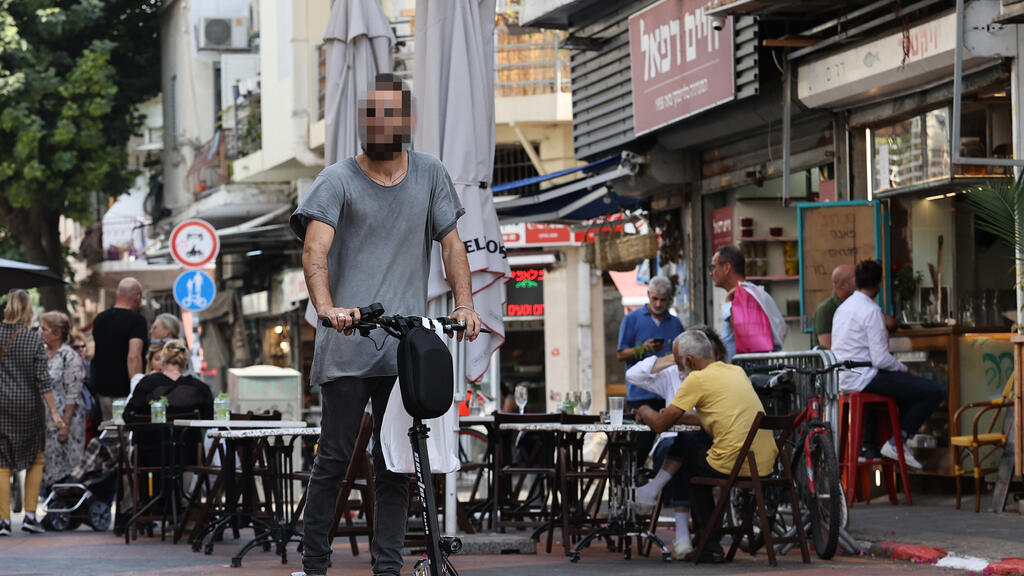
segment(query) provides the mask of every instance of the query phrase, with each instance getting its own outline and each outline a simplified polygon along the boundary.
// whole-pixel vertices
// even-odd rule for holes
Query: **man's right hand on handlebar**
[[[359,308],[348,308],[332,307],[318,311],[318,318],[329,321],[332,327],[339,332],[343,332],[347,335],[352,334],[354,327],[360,323],[361,315]]]

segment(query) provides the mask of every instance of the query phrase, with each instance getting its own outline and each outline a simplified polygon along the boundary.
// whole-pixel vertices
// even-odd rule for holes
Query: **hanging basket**
[[[600,269],[615,271],[630,271],[645,260],[656,257],[658,248],[657,236],[648,226],[649,232],[642,234],[628,234],[625,230],[619,231],[600,232],[596,234],[594,245],[594,266]]]

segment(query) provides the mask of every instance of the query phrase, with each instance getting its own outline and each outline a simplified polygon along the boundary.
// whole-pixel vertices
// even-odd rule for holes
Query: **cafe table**
[[[271,420],[228,420],[206,419],[175,419],[172,424],[175,428],[182,429],[225,430],[254,429],[304,428],[308,425],[303,421]],[[203,451],[206,456],[206,461],[201,463],[204,471],[200,473],[200,478],[205,478],[207,474],[212,474],[211,470],[219,469],[220,465],[218,450],[213,448],[213,442],[220,442],[207,435],[207,441]],[[200,509],[197,499],[193,498],[189,503],[181,520],[175,531],[174,542],[178,542],[193,511]],[[199,536],[201,527],[197,527],[196,532],[190,538],[193,548],[198,551],[202,540]],[[200,492],[196,490],[192,496],[199,496]],[[200,522],[207,525],[201,516]]]
[[[483,516],[488,516],[490,523],[490,517],[489,513],[492,507],[491,482],[483,483],[484,474],[493,474],[493,452],[495,444],[495,419],[493,414],[459,416],[460,434],[460,440],[467,435],[475,435],[479,438],[480,432],[471,428],[484,427],[484,440],[486,444],[486,451],[481,455],[482,461],[467,461],[473,454],[468,454],[469,449],[461,441],[460,452],[461,470],[464,472],[476,470],[477,474],[471,490],[465,511],[460,510],[459,517],[460,528],[470,535],[483,526]],[[477,492],[483,484],[487,492],[486,497],[475,503]],[[489,527],[494,527],[492,522]]]
[[[292,452],[295,439],[304,436],[319,436],[320,427],[264,427],[255,429],[227,430],[211,430],[206,434],[210,438],[224,442],[226,453],[223,463],[223,472],[225,479],[225,511],[222,517],[203,528],[202,543],[207,554],[212,551],[212,543],[216,536],[229,526],[235,529],[253,527],[255,535],[231,560],[231,567],[241,567],[242,557],[257,546],[275,544],[283,563],[287,562],[287,543],[302,541],[290,508],[294,503]],[[265,488],[270,510],[270,514],[258,514],[255,505],[256,482],[254,473],[256,456],[260,445],[266,455]],[[236,455],[241,466],[242,485],[240,491],[235,479]]]
[[[622,542],[624,558],[632,558],[632,538],[637,537],[648,540],[660,548],[665,561],[671,561],[671,554],[667,546],[653,533],[637,521],[635,493],[639,467],[637,462],[635,437],[637,433],[650,431],[649,426],[633,423],[615,425],[602,423],[592,424],[518,423],[501,425],[501,430],[555,432],[570,435],[581,435],[591,433],[603,433],[608,436],[607,453],[607,468],[609,488],[608,519],[583,537],[572,550],[566,553],[572,562],[579,562],[582,551],[595,539],[602,538],[610,541],[614,538]],[[683,432],[700,430],[699,426],[675,425],[668,431]]]

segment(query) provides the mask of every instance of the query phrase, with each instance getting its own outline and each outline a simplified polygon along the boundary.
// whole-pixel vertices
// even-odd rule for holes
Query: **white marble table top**
[[[652,430],[647,426],[642,424],[626,423],[616,426],[609,424],[571,424],[549,423],[508,423],[499,425],[501,430],[520,431],[574,432],[589,433],[605,432],[644,432]],[[700,429],[700,426],[684,425],[674,425],[667,431],[678,432],[695,431]]]
[[[464,425],[483,424],[489,424],[494,422],[494,415],[478,415],[474,416],[459,416],[459,423]]]
[[[573,431],[586,433],[605,432],[647,432],[652,430],[649,426],[642,424],[630,423],[614,426],[610,424],[598,423],[600,424],[578,424],[569,426]],[[668,429],[667,431],[676,432],[696,431],[702,429],[698,426],[677,424]]]
[[[307,423],[303,421],[245,420],[210,420],[181,419],[172,421],[175,427],[240,429],[244,428],[253,429],[286,428],[303,428],[307,427]]]
[[[281,436],[318,436],[320,433],[320,427],[306,427],[302,428],[283,428],[261,429],[235,430],[211,430],[206,433],[208,438],[231,439],[258,438],[267,438]]]

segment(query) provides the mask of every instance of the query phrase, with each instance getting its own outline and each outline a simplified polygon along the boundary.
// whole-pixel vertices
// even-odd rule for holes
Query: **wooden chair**
[[[339,489],[332,528],[329,538],[331,543],[337,537],[349,537],[352,554],[356,557],[359,553],[356,537],[366,535],[372,542],[374,521],[375,491],[372,462],[368,447],[373,427],[373,416],[369,413],[364,413],[347,468],[345,477],[339,481]],[[293,521],[300,517],[305,506],[308,488],[308,483],[292,515]],[[361,511],[365,519],[365,526],[358,526],[353,523],[351,515],[352,511]],[[296,473],[292,478],[308,480],[308,473]],[[351,500],[352,491],[359,492],[359,500]]]
[[[798,495],[784,446],[792,431],[794,416],[767,416],[759,411],[753,422],[728,478],[694,477],[690,479],[691,484],[719,486],[720,493],[712,515],[702,533],[693,557],[695,563],[699,562],[709,539],[711,526],[720,526],[733,489],[741,489],[746,493],[753,492],[765,546],[771,567],[777,566],[775,544],[788,543],[799,544],[804,564],[810,562],[809,546],[800,512]],[[789,495],[796,534],[790,537],[781,537],[773,535],[765,502],[765,490],[769,487],[779,487]],[[755,455],[750,448],[759,430],[776,432],[777,459],[782,461],[782,476],[759,476]],[[743,537],[747,537],[752,551],[756,551],[752,522],[753,512],[748,505],[742,512],[743,516],[740,527],[724,527],[719,531],[723,534],[731,534],[733,538],[726,559],[732,561]],[[750,477],[739,476],[744,461],[748,462]]]
[[[555,462],[555,443],[538,442],[522,463],[514,463],[516,434],[501,430],[501,425],[516,423],[526,424],[535,423],[561,424],[561,414],[523,414],[495,413],[495,431],[494,468],[492,492],[493,496],[491,517],[495,531],[504,532],[508,528],[536,528],[533,537],[538,538],[541,531],[548,530],[546,550],[550,554],[553,544],[553,530],[555,526],[555,509],[558,505],[558,496],[556,492],[558,473]],[[520,500],[519,496],[526,480],[530,476],[534,477],[525,499]]]
[[[180,533],[177,508],[179,492],[183,494],[185,490],[181,486],[181,474],[185,467],[182,462],[184,458],[182,450],[184,443],[176,437],[174,430],[157,432],[135,433],[130,434],[131,453],[126,462],[130,469],[125,473],[131,483],[131,510],[133,515],[149,504],[149,500],[160,495],[164,501],[160,506],[153,506],[152,511],[136,518],[132,525],[125,530],[125,544],[138,538],[138,522],[160,522],[161,540],[166,539],[166,524],[169,511],[172,519],[172,540]],[[150,458],[143,458],[143,447],[148,446],[155,441],[159,447],[159,462],[147,462]],[[197,419],[201,416],[197,410],[192,412],[167,414],[167,422],[179,419]],[[127,424],[139,424],[152,422],[149,415],[134,416],[125,414],[124,419]],[[139,481],[145,476],[145,499]],[[163,494],[168,486],[171,490],[171,494]],[[147,456],[153,456],[150,452],[146,451]],[[151,528],[146,531],[152,535]],[[169,475],[169,479],[162,476]]]
[[[962,493],[962,478],[967,474],[963,465],[964,456],[969,452],[973,460],[973,473],[975,492],[975,512],[979,512],[982,486],[985,475],[998,470],[998,462],[985,468],[982,464],[1007,443],[1007,434],[992,431],[1005,407],[1012,410],[1013,400],[1014,375],[1012,373],[999,399],[991,401],[969,403],[959,408],[955,414],[952,432],[959,433],[961,429],[961,418],[967,410],[980,409],[973,417],[971,434],[950,436],[950,442],[955,452],[956,500],[956,508],[960,510]],[[984,432],[978,432],[985,414],[991,415]],[[983,447],[988,447],[988,451],[983,456],[981,452]]]
[[[214,508],[223,494],[224,488],[224,479],[221,473],[221,466],[213,463],[222,461],[225,456],[223,445],[218,441],[213,441],[204,455],[201,446],[198,464],[186,466],[185,471],[195,475],[191,493],[175,535],[175,543],[179,540],[188,527],[188,523],[192,518],[193,514],[197,514],[193,526],[197,528],[202,526],[211,516]],[[249,411],[242,413],[231,413],[228,418],[232,421],[281,421],[282,415],[278,410],[256,413]],[[195,537],[199,531],[191,530],[189,542],[196,546]],[[261,464],[257,462],[257,469],[262,471]]]
[[[372,435],[373,419],[371,413],[364,413],[361,422],[351,459],[348,465],[345,477],[340,484],[333,526],[330,538],[331,543],[337,537],[348,537],[353,556],[358,556],[357,536],[366,535],[371,542],[373,538],[375,495],[375,488],[371,456],[367,449]],[[365,526],[354,526],[351,514],[357,504],[360,508],[365,520]],[[359,502],[352,501],[350,497],[353,491],[359,492]],[[343,518],[344,526],[340,525]]]
[[[586,461],[583,457],[583,434],[559,433],[556,445],[558,451],[557,458],[559,508],[555,510],[555,523],[561,525],[562,541],[566,554],[570,552],[585,526],[595,524],[602,495],[608,479],[608,473],[605,463],[607,452],[607,445],[596,461]],[[582,415],[562,414],[560,419],[562,424],[598,424],[601,418],[596,415]]]

